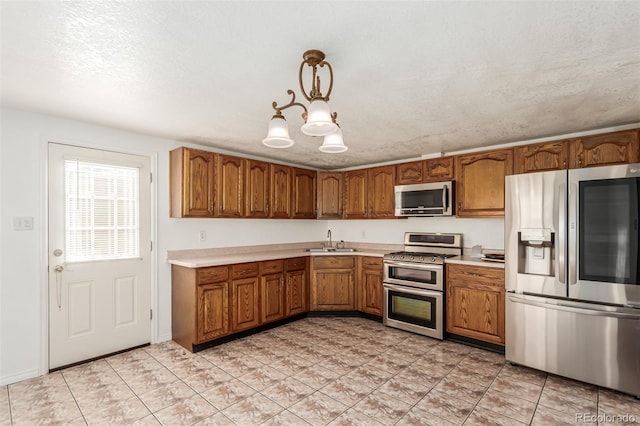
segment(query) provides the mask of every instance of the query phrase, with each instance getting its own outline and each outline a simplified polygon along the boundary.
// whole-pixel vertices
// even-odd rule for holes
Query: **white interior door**
[[[150,160],[146,157],[50,143],[49,148],[49,248],[49,368],[52,369],[150,342],[151,331],[150,308],[150,234]]]

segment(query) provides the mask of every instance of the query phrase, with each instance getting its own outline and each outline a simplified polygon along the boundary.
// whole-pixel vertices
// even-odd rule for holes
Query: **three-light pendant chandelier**
[[[341,130],[336,121],[337,113],[330,110],[328,103],[333,85],[333,71],[331,66],[325,59],[325,54],[318,50],[308,50],[303,55],[303,61],[300,66],[299,73],[299,83],[302,94],[310,103],[308,108],[301,103],[295,101],[295,94],[293,90],[286,90],[293,99],[286,105],[278,106],[276,100],[272,103],[275,113],[271,119],[267,136],[263,141],[264,145],[274,148],[289,148],[295,143],[290,137],[286,120],[282,114],[283,110],[295,105],[302,107],[304,111],[302,117],[306,123],[301,126],[301,132],[311,136],[323,136],[324,140],[319,150],[326,153],[340,153],[348,149],[344,144]],[[329,87],[324,97],[320,90],[320,78],[317,74],[317,68],[327,66],[329,73]],[[303,70],[305,65],[312,67],[312,81],[311,88],[307,94],[303,82]]]

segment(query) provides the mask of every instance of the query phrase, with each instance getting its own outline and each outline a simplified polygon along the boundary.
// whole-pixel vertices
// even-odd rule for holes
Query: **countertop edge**
[[[491,267],[491,268],[504,269],[504,262],[498,262],[486,261],[479,258],[468,256],[462,255],[464,256],[457,256],[445,259],[445,263],[456,264],[461,264],[474,266]]]

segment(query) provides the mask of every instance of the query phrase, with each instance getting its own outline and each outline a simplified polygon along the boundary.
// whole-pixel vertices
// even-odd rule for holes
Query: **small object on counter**
[[[476,245],[472,247],[472,251],[470,256],[474,258],[481,258],[483,257],[482,250],[482,246],[480,245]]]
[[[484,255],[483,260],[487,261],[500,262],[504,263],[504,254],[493,253],[489,253]]]

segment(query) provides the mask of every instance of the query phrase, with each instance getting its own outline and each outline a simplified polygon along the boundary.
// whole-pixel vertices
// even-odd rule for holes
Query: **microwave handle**
[[[448,186],[444,185],[446,186],[443,187],[442,198],[443,211],[447,211],[448,209]]]

